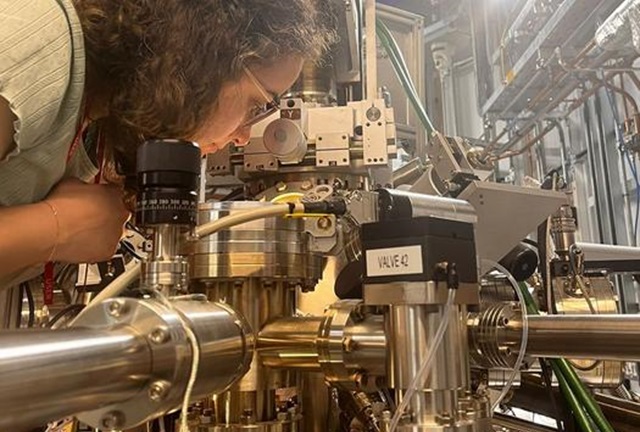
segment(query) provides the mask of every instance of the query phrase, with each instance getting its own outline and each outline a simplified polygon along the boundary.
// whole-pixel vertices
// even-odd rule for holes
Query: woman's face
[[[214,108],[204,126],[188,139],[197,142],[200,146],[203,154],[213,153],[233,141],[236,145],[244,145],[249,141],[251,125],[247,125],[258,110],[291,87],[301,72],[303,62],[301,58],[292,56],[283,59],[269,66],[258,66],[249,68],[249,73],[244,72],[238,81],[227,83],[222,86],[216,107]]]

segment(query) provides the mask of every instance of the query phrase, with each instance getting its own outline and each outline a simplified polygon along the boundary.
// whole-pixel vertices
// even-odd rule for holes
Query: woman
[[[148,138],[184,138],[198,142],[206,154],[233,142],[240,146],[248,141],[251,126],[266,112],[272,112],[274,100],[296,80],[305,59],[317,59],[330,41],[326,15],[327,6],[317,0],[0,0],[0,280],[22,269],[50,261],[71,262],[96,262],[112,256],[128,214],[122,202],[121,188],[92,182],[96,174],[103,176],[110,171],[102,159],[115,160],[121,172],[133,169],[136,145]]]

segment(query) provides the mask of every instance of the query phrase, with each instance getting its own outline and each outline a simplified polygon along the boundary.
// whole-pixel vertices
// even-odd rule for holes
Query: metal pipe
[[[410,305],[390,305],[385,326],[389,339],[389,355],[387,361],[387,374],[388,386],[395,390],[397,402],[409,397],[409,390],[424,361],[425,352],[436,349],[434,361],[431,367],[431,372],[421,387],[422,391],[417,391],[408,403],[412,414],[412,423],[423,425],[433,423],[433,418],[456,407],[460,393],[469,386],[469,372],[467,358],[466,336],[463,330],[464,324],[459,317],[467,314],[463,306],[449,322],[441,344],[436,348],[435,341],[437,330],[444,317],[447,306],[433,307],[414,304]]]
[[[195,299],[177,299],[170,304],[162,301],[130,299],[111,299],[93,308],[75,324],[79,327],[61,330],[9,331],[0,335],[0,430],[22,430],[43,425],[52,420],[76,414],[82,422],[104,430],[125,429],[138,425],[175,408],[182,400],[189,377],[194,353],[188,342],[184,325],[190,327],[198,342],[199,360],[198,379],[193,392],[194,399],[222,391],[231,385],[247,371],[253,354],[253,342],[249,326],[228,306]]]
[[[506,150],[516,144],[519,139],[515,141],[511,141],[503,146],[503,151],[496,157],[499,159],[503,159],[509,157],[516,156],[521,154],[538,141],[545,137],[554,128],[547,126],[543,131],[529,141],[522,149],[510,152]],[[593,87],[585,92],[581,97],[576,100],[568,107],[564,113],[564,117],[566,117],[583,104],[601,88],[601,85],[605,85],[607,79],[613,75],[613,73],[609,73],[603,81],[597,80],[598,85]],[[522,137],[536,125],[530,122],[518,132],[518,137]]]
[[[556,315],[536,316],[532,315],[528,317],[529,331],[527,347],[527,354],[538,357],[553,358],[565,358],[631,361],[640,361],[640,317],[633,315]],[[504,328],[504,342],[510,345],[519,341],[522,336],[521,321],[516,319],[510,321]]]
[[[520,419],[506,415],[498,413],[494,413],[492,420],[492,423],[496,426],[501,426],[513,432],[554,432],[558,429],[554,429],[529,422],[525,420]]]
[[[578,88],[578,84],[559,89],[551,98],[551,101],[539,109],[535,109],[536,114],[525,122],[515,134],[506,143],[502,144],[498,142],[508,131],[508,127],[505,127],[501,133],[496,137],[492,141],[483,152],[483,157],[486,157],[490,151],[499,146],[498,153],[501,154],[508,150],[516,144],[534,127],[536,122],[543,119],[548,113],[554,109],[569,95]],[[601,64],[608,59],[607,54],[601,54],[595,62],[597,64]],[[565,114],[566,115],[574,110],[580,105],[573,104]],[[559,81],[553,80],[554,84],[546,88],[551,89],[555,88]],[[605,80],[612,76],[615,72],[610,72],[605,76]],[[560,79],[564,79],[571,74],[565,71],[565,75]]]
[[[185,233],[185,227],[180,225],[164,224],[154,226],[153,235],[153,247],[149,259],[142,262],[142,276],[141,280],[142,284],[148,288],[160,291],[167,296],[183,293],[188,285],[187,277],[188,273],[187,261],[182,257],[179,250]]]
[[[257,350],[263,365],[273,368],[297,369],[311,372],[321,370],[321,364],[319,356],[319,340],[322,327],[326,322],[326,317],[290,317],[278,319],[265,325],[258,335],[256,343]],[[381,376],[385,375],[385,367],[387,347],[387,343],[382,316],[374,315],[365,317],[362,321],[352,323],[350,322],[341,327],[343,336],[341,343],[344,365],[348,370],[359,370],[366,371],[369,375]]]
[[[536,108],[539,102],[547,100],[552,96],[552,103],[559,102],[567,95],[560,97],[556,94],[552,94],[552,91],[557,88],[558,84],[563,82],[570,74],[566,69],[559,73],[550,79],[550,84],[529,101],[525,110],[537,112],[538,114],[522,128],[517,135],[517,139],[511,138],[508,143],[502,146],[502,151],[506,151],[511,147],[516,144],[520,137],[524,136],[542,116],[551,110],[548,103],[543,109]],[[499,145],[499,140],[509,132],[509,128],[505,127],[491,142],[486,148],[482,156],[486,156],[490,151]],[[575,66],[592,50],[595,45],[593,40],[586,45],[576,58],[572,60],[572,65]],[[568,96],[576,87],[571,85],[570,91],[566,92]]]
[[[0,413],[0,430],[23,430],[45,424],[49,421],[126,399],[144,386],[151,373],[151,352],[144,337],[135,334],[125,328],[110,331],[79,328],[62,330],[9,331],[0,334]]]
[[[392,172],[392,182],[395,188],[401,185],[410,185],[416,182],[426,170],[426,168],[420,158],[414,158],[408,162],[403,166]]]
[[[316,342],[320,327],[324,319],[323,317],[292,317],[279,319],[264,326],[257,336],[257,350],[264,366],[276,368],[291,368],[309,371],[320,371]]]
[[[603,81],[603,85],[612,91],[617,93],[621,95],[631,106],[634,114],[638,114],[638,105],[634,98],[625,90],[615,85],[608,81]]]
[[[590,261],[640,261],[640,247],[623,246],[615,245],[602,244],[582,242],[577,242],[575,245],[581,249],[585,256],[585,260]]]

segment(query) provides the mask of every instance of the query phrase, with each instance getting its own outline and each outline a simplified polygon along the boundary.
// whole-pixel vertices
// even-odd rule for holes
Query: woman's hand
[[[45,201],[57,211],[58,236],[53,258],[55,261],[75,263],[85,262],[90,263],[104,261],[112,257],[123,234],[123,226],[130,215],[122,201],[123,193],[119,186],[86,184],[76,179],[68,179],[61,182],[55,187]]]

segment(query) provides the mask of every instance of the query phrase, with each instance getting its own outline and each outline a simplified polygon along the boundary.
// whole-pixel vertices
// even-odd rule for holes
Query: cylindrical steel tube
[[[266,325],[260,332],[257,339],[257,349],[264,366],[279,368],[292,368],[313,371],[320,371],[320,366],[316,344],[320,327],[324,317],[290,317],[279,319]]]
[[[182,400],[187,384],[194,351],[188,343],[185,325],[192,330],[198,342],[199,360],[198,379],[192,396],[200,397],[225,390],[246,372],[253,354],[253,340],[250,329],[243,319],[227,306],[195,299],[177,300],[169,304],[152,300],[124,299],[109,299],[88,311],[73,328],[62,330],[13,331],[0,334],[0,430],[23,430],[45,424],[49,421],[74,414],[84,423],[107,430],[128,428],[149,420],[177,407]]]
[[[403,397],[425,358],[425,353],[433,349],[433,342],[439,322],[443,319],[443,306],[408,305],[394,305],[390,307],[387,332],[390,336],[388,374],[389,386],[395,389],[398,400]],[[461,313],[451,320],[447,331],[438,350],[429,375],[423,387],[426,391],[418,392],[410,403],[415,422],[419,424],[429,423],[437,415],[443,412],[454,413],[458,405],[458,398],[469,386],[469,372],[467,362],[463,360],[467,358],[464,333],[464,322],[460,319]]]
[[[405,165],[392,172],[392,182],[395,188],[401,185],[410,185],[414,183],[426,170],[426,168],[422,162],[420,158],[414,158]]]
[[[182,225],[164,224],[154,226],[153,239],[153,248],[150,254],[149,259],[142,262],[141,283],[149,289],[157,290],[168,296],[184,293],[188,284],[188,269],[187,262],[181,255],[180,246],[182,238],[188,228]]]
[[[325,317],[291,317],[281,318],[266,325],[259,333],[256,345],[263,365],[274,368],[298,369],[308,371],[320,371],[321,367],[318,346],[322,326],[326,319]],[[351,370],[366,371],[369,375],[384,376],[386,359],[387,339],[384,330],[383,316],[371,315],[356,323],[349,323],[342,328],[340,341],[344,366]]]
[[[584,265],[587,270],[606,270],[610,273],[637,273],[638,265],[640,261],[640,247],[636,247],[611,245],[577,242],[576,245],[583,253],[585,262]]]
[[[348,326],[345,330],[345,348],[348,352],[345,356],[345,365],[354,370],[365,370],[369,375],[382,376],[386,376],[387,339],[384,327],[384,317],[381,315],[370,315],[365,317],[362,321],[356,322]]]
[[[254,338],[251,332],[251,328],[245,320],[230,307],[222,303],[213,303],[204,301],[182,300],[172,301],[173,307],[181,312],[197,337],[200,353],[198,376],[193,392],[193,397],[203,397],[225,390],[244,375],[249,368],[254,351]]]
[[[128,329],[101,330],[74,328],[62,330],[11,331],[0,334],[0,430],[23,430],[45,424],[49,421],[126,399],[141,390],[151,373],[151,352],[144,337],[135,334]]]
[[[112,299],[88,312],[77,325],[96,328],[106,327],[119,328],[126,326],[132,331],[146,336],[152,355],[151,367],[152,375],[146,384],[147,388],[110,404],[101,404],[91,411],[86,411],[77,416],[81,421],[90,425],[104,426],[107,421],[111,428],[125,429],[149,420],[179,406],[182,401],[189,378],[194,352],[189,343],[185,325],[193,331],[198,343],[199,364],[197,380],[192,394],[194,398],[222,392],[243,376],[249,367],[253,352],[253,338],[250,328],[243,318],[225,304],[207,302],[200,298],[173,299],[170,305],[165,301],[126,299]]]
[[[632,361],[640,361],[640,317],[636,315],[555,315],[553,316],[529,316],[529,331],[527,347],[527,354],[534,356],[551,358],[568,357],[566,358]],[[504,342],[509,344],[518,343],[522,335],[522,322],[518,320],[511,320],[504,328]]]
[[[556,251],[561,257],[566,258],[568,257],[571,247],[575,244],[576,238],[575,236],[577,227],[572,208],[568,205],[563,205],[558,212],[552,219],[551,233],[552,233],[555,244]]]

